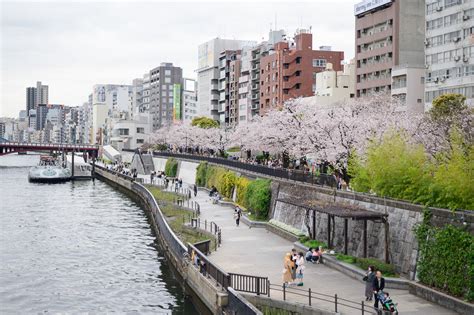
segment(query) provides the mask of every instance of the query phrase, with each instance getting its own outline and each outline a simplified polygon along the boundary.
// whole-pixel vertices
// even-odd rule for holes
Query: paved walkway
[[[228,272],[240,273],[268,277],[273,284],[282,284],[283,257],[285,253],[290,252],[293,247],[292,243],[262,228],[251,228],[241,223],[240,227],[236,227],[233,217],[233,211],[231,207],[212,204],[206,192],[200,190],[195,200],[201,204],[201,219],[216,222],[222,229],[222,246],[208,257]],[[312,291],[333,295],[337,293],[339,297],[359,302],[365,299],[364,294],[364,284],[322,264],[316,265],[307,263],[304,275],[304,286],[299,288],[307,289],[311,287]],[[393,300],[397,303],[400,314],[456,314],[456,313],[410,294],[405,290],[389,290]],[[314,300],[312,305],[334,311],[334,305],[327,302]],[[305,298],[287,294],[287,300],[308,303]],[[343,307],[338,310],[344,314],[360,314],[360,311]],[[282,298],[280,293],[272,291],[270,295],[274,298]]]

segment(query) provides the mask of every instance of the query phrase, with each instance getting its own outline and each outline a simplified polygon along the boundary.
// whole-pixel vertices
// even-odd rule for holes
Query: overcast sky
[[[107,1],[52,2],[40,1],[29,2],[23,1],[6,2],[1,0],[1,91],[0,116],[18,117],[18,111],[25,108],[25,87],[36,85],[37,80],[49,85],[49,102],[73,106],[82,105],[86,100],[94,84],[104,83],[117,84],[128,84],[162,62],[171,62],[183,68],[184,76],[196,78],[198,45],[215,37],[261,41],[275,25],[275,16],[278,29],[284,28],[289,36],[297,29],[312,26],[313,48],[328,44],[335,50],[344,50],[346,61],[354,56],[354,31],[353,0],[269,1],[219,1],[215,2],[191,1],[149,1],[141,2]]]

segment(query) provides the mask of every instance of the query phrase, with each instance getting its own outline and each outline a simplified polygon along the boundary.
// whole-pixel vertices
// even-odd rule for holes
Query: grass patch
[[[148,190],[150,191],[157,201],[157,202],[162,201],[169,202],[173,202],[176,198],[181,197],[171,192],[166,192],[159,189],[158,187],[149,185],[145,185]]]
[[[193,244],[206,240],[211,239],[211,249],[215,248],[215,238],[211,237],[204,233],[186,228],[183,223],[188,221],[189,216],[193,214],[193,212],[176,206],[172,203],[179,196],[174,193],[160,190],[159,188],[147,185],[147,188],[152,194],[160,206],[160,208],[168,223],[171,228],[184,244],[190,243]]]
[[[303,236],[305,237],[300,237],[299,242],[305,246],[309,248],[313,248],[320,247],[320,246],[324,249],[325,249],[327,248],[327,244],[323,242],[316,240],[311,239],[307,236]]]
[[[395,266],[383,262],[377,259],[371,258],[360,258],[348,255],[340,254],[336,254],[335,256],[337,260],[354,265],[358,267],[363,270],[367,270],[370,265],[374,266],[376,270],[382,271],[383,276],[387,277],[391,277],[398,278],[399,274],[396,271]]]
[[[253,212],[245,212],[246,215],[250,220],[254,221],[263,222],[268,222],[268,219],[259,217]]]

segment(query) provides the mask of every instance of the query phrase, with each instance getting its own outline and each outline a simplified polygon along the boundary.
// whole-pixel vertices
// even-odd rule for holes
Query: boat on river
[[[30,182],[35,182],[52,183],[63,182],[67,181],[71,179],[71,171],[67,168],[63,167],[58,159],[52,156],[42,155],[40,157],[40,161],[38,165],[30,168],[28,177]]]
[[[74,180],[79,179],[91,179],[92,177],[92,166],[88,163],[84,159],[83,155],[79,155],[75,154],[74,159],[74,164],[72,160],[72,155],[67,155],[66,158],[66,164],[68,169],[74,174],[73,176]],[[75,169],[72,171],[73,167]]]

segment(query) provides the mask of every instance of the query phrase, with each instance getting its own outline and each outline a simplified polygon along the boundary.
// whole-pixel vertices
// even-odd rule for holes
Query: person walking
[[[197,190],[197,185],[195,184],[193,185],[194,197],[198,196],[197,195],[198,189]]]
[[[234,217],[236,224],[237,227],[239,227],[240,219],[241,215],[241,211],[239,207],[237,206],[234,210]]]
[[[292,271],[293,262],[292,261],[292,257],[291,253],[287,253],[285,256],[283,264],[283,285],[286,286],[293,284]]]
[[[381,271],[377,271],[372,283],[372,288],[374,295],[374,308],[378,309],[379,300],[378,297],[378,293],[384,289],[385,285],[385,280],[382,276],[382,275]]]
[[[375,267],[373,266],[369,266],[366,275],[363,279],[365,282],[365,291],[366,301],[371,301],[372,299],[372,295],[373,291],[372,290],[372,286],[375,276]]]

